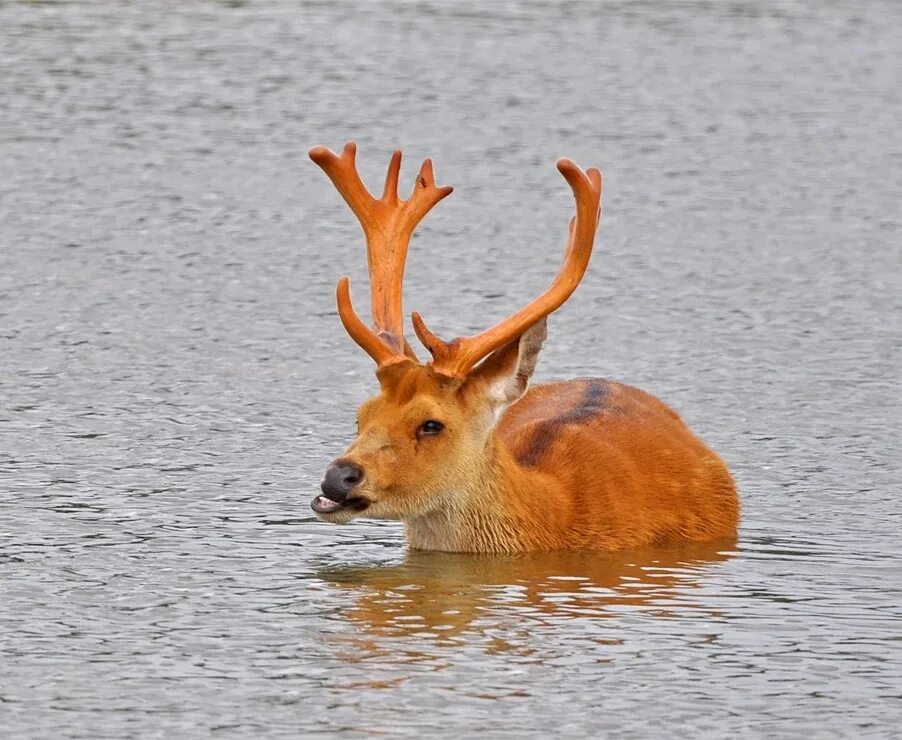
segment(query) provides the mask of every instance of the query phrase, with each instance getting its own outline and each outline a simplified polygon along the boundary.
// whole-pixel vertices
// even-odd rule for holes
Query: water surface
[[[296,737],[316,732],[353,736],[890,737],[902,722],[902,613],[900,449],[902,112],[899,5],[893,2],[301,3],[263,1],[155,4],[0,2],[0,720],[5,737]],[[336,147],[357,138],[363,175],[376,184],[394,146],[406,150],[406,183],[426,155],[456,191],[431,214],[412,244],[405,302],[445,336],[480,330],[542,291],[558,266],[572,204],[552,162],[562,154],[606,172],[605,210],[595,258],[578,293],[552,320],[537,379],[601,375],[637,385],[667,400],[727,460],[740,485],[745,516],[739,540],[604,556],[576,553],[497,558],[406,552],[398,524],[362,522],[341,529],[314,521],[308,505],[324,467],[349,442],[355,406],[376,388],[369,359],[343,334],[334,310],[334,281],[349,272],[359,306],[365,304],[365,260],[357,225],[305,153],[314,143]]]

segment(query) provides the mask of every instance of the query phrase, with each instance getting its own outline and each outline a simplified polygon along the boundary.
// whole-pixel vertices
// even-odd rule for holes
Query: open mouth
[[[323,495],[319,495],[312,500],[311,507],[316,513],[323,514],[330,514],[345,510],[360,512],[366,509],[371,504],[367,499],[360,497],[346,499],[343,501],[336,501]]]

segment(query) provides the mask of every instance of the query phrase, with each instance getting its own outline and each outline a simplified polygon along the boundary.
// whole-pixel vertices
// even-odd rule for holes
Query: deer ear
[[[540,351],[547,336],[546,318],[544,317],[516,339],[492,353],[470,373],[467,379],[467,385],[479,384],[488,395],[494,407],[500,410],[520,398],[525,392],[535,369]]]

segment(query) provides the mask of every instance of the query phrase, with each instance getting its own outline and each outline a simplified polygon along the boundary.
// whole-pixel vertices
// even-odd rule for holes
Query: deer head
[[[459,337],[446,343],[429,330],[419,313],[411,314],[415,332],[433,359],[421,364],[403,335],[402,282],[409,241],[418,223],[434,205],[452,191],[451,187],[436,187],[431,160],[426,160],[421,167],[410,198],[402,201],[397,194],[402,153],[395,151],[390,162],[381,199],[369,194],[355,167],[356,145],[350,141],[339,156],[322,146],[311,149],[308,156],[325,172],[360,221],[366,241],[371,292],[372,330],[359,318],[351,303],[348,277],[340,278],[337,288],[338,314],[348,334],[375,360],[380,392],[359,407],[357,436],[345,454],[329,465],[312,508],[320,519],[343,524],[362,514],[374,518],[410,520],[462,505],[461,496],[477,496],[491,490],[491,480],[500,465],[511,464],[495,455],[493,429],[503,410],[525,393],[546,335],[545,318],[568,299],[582,279],[590,258],[599,217],[602,182],[598,169],[583,171],[567,158],[556,165],[574,193],[577,215],[571,220],[563,267],[545,293],[495,326],[475,336]]]

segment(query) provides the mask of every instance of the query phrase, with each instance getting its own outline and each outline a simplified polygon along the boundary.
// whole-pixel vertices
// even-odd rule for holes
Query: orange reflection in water
[[[380,653],[374,637],[413,637],[447,645],[477,636],[488,637],[500,652],[511,648],[507,641],[493,635],[496,631],[508,633],[518,625],[527,628],[571,618],[594,619],[616,615],[624,607],[641,608],[664,618],[678,611],[702,608],[692,597],[710,566],[727,560],[734,554],[736,541],[731,539],[605,554],[594,552],[561,552],[498,556],[410,552],[401,564],[393,566],[339,567],[320,570],[317,575],[328,583],[359,593],[355,605],[344,613],[359,634],[354,643]],[[520,641],[522,654],[529,644]]]

